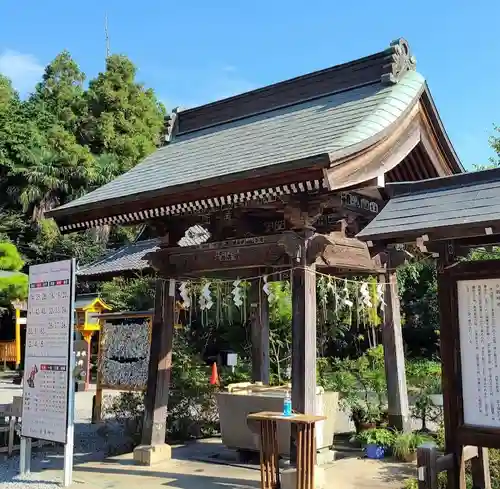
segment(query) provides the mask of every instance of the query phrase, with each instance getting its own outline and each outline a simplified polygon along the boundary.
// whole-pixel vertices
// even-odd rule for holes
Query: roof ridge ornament
[[[179,107],[175,107],[170,113],[165,114],[164,119],[163,128],[163,132],[161,136],[159,146],[162,147],[172,142],[178,130],[178,113],[183,110]]]
[[[384,72],[381,77],[382,83],[389,84],[394,84],[398,83],[404,74],[409,71],[414,71],[416,68],[416,58],[412,54],[408,42],[403,38],[399,38],[399,39],[392,41],[387,51],[390,56],[391,62],[384,66]]]

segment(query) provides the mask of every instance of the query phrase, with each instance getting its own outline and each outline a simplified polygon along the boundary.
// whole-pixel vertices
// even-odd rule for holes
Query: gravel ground
[[[63,446],[46,446],[32,449],[31,465],[32,473],[24,477],[19,477],[19,452],[15,453],[12,457],[8,458],[4,455],[0,455],[0,489],[51,489],[61,487],[63,463]],[[100,436],[97,431],[97,426],[90,423],[93,392],[76,393],[75,432],[74,464],[94,460],[102,460],[108,455],[108,445],[123,443],[123,437],[120,431],[120,427],[116,426],[109,432],[107,437]],[[10,382],[0,380],[0,403],[10,403],[13,396],[20,395],[22,391],[18,388],[14,388]],[[55,476],[53,470],[57,471]]]

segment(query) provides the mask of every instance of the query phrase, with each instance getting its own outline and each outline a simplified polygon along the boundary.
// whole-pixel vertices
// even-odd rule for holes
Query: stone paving
[[[255,470],[187,460],[175,460],[152,467],[141,467],[134,465],[130,455],[108,459],[104,462],[90,462],[75,466],[74,485],[83,489],[110,489],[114,488],[127,489],[158,489],[167,487],[173,489],[248,489],[260,487],[259,472]],[[345,458],[330,465],[325,472],[326,487],[346,489],[397,489],[402,487],[406,479],[415,475],[415,467],[388,461],[378,461],[354,458]],[[42,475],[52,480],[59,475],[47,469]]]
[[[223,456],[217,464],[213,457],[214,453],[223,453],[224,449],[218,438],[174,447],[171,461],[151,467],[142,467],[134,465],[130,454],[106,459],[101,448],[89,446],[79,452],[75,458],[74,477],[73,487],[84,489],[110,489],[114,488],[127,489],[248,489],[260,487],[260,473],[256,465],[242,466],[223,461]],[[403,486],[404,480],[415,475],[415,465],[403,464],[388,460],[380,461],[369,460],[350,455],[325,467],[326,488],[357,489],[397,489]],[[0,489],[22,488],[31,489],[49,489],[56,488],[62,477],[62,459],[60,451],[48,450],[44,452],[35,453],[32,463],[32,474],[24,478],[14,477],[18,467],[18,456],[14,457],[1,463],[1,471],[8,474],[7,478],[0,477]],[[84,437],[96,433],[90,422],[90,414],[93,392],[76,393],[77,431],[74,436],[79,437],[78,429]],[[19,387],[0,381],[0,404],[11,402],[12,396],[22,394]]]
[[[141,467],[133,464],[132,457],[128,455],[110,458],[102,462],[88,462],[76,465],[74,469],[74,486],[84,489],[158,489],[167,487],[173,489],[248,489],[260,487],[258,470],[180,459],[176,459],[151,467]],[[391,461],[378,461],[355,458],[346,458],[337,461],[328,466],[325,471],[326,487],[346,489],[397,489],[402,487],[406,479],[415,475],[415,467],[408,464],[402,464]],[[48,480],[60,480],[61,472],[50,467],[45,469],[37,479]]]

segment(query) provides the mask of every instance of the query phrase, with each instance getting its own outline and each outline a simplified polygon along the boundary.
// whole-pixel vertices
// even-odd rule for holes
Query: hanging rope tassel
[[[350,309],[352,308],[354,304],[350,299],[350,298],[347,279],[344,279],[344,289],[343,287],[344,296],[343,300],[344,304],[345,305]]]
[[[179,292],[182,299],[182,301],[181,306],[185,309],[190,309],[191,305],[191,295],[190,286],[189,282],[181,282],[180,286],[179,287]]]
[[[263,277],[264,285],[262,289],[267,296],[268,298],[268,302],[271,303],[273,298],[272,289],[271,291],[270,285],[272,284],[268,283],[268,275],[264,275]]]
[[[376,288],[377,294],[378,303],[380,304],[380,308],[382,312],[385,310],[386,304],[384,300],[384,290],[385,284],[382,283],[378,283]]]

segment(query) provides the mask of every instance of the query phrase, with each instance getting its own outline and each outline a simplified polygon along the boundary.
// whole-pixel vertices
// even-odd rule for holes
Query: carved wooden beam
[[[196,246],[169,248],[163,248],[146,256],[152,267],[156,269],[161,275],[173,277],[184,277],[194,273],[268,266],[273,267],[285,266],[289,261],[283,249],[279,244],[282,235],[272,235],[256,237],[232,239],[220,242],[208,243]]]
[[[304,237],[303,233],[297,233],[293,231],[286,231],[279,242],[293,262],[301,262],[305,252],[305,261],[307,265],[317,264],[317,266],[337,268],[346,268],[366,273],[373,272],[378,272],[384,268],[377,255],[373,260],[366,244],[355,238],[346,237],[345,233],[347,225],[346,221],[340,221],[340,229],[327,235],[315,233],[308,237]]]
[[[307,195],[299,195],[290,197],[284,208],[284,216],[286,221],[290,224],[292,229],[300,230],[301,229],[311,229],[323,213],[326,208],[339,210],[342,206],[340,194],[333,194],[323,193],[312,197]]]

